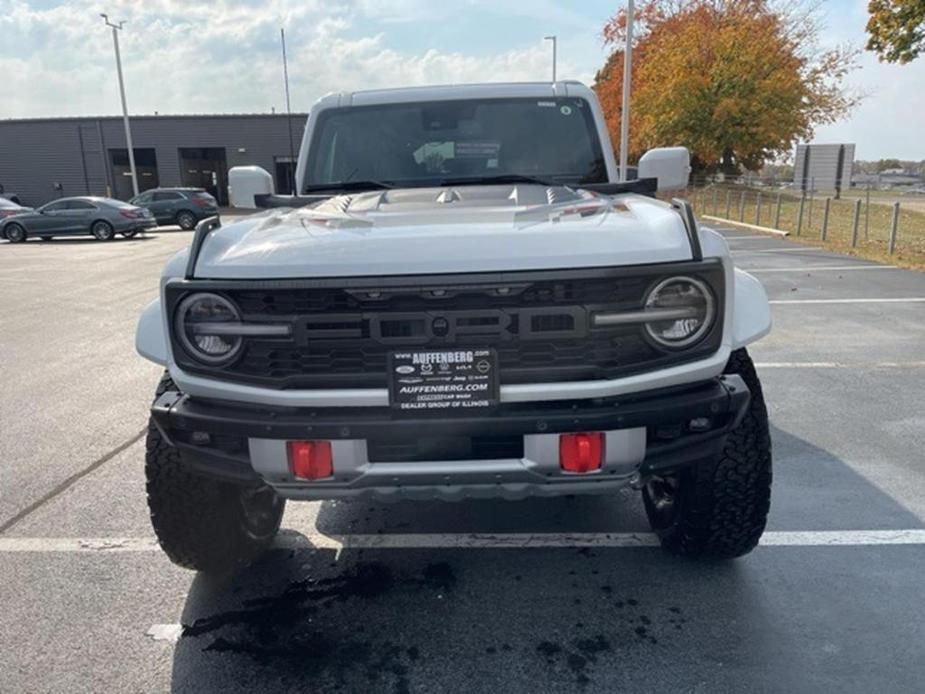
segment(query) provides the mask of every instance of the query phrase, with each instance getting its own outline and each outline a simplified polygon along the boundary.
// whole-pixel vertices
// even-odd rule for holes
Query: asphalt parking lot
[[[632,490],[610,497],[381,505],[362,502],[290,504],[276,548],[232,577],[212,579],[175,568],[153,544],[144,498],[142,434],[159,369],[134,354],[136,316],[155,295],[162,262],[191,239],[184,231],[160,230],[142,239],[98,243],[88,238],[0,246],[0,673],[0,691],[71,692],[223,691],[466,692],[766,691],[921,692],[925,678],[925,276],[750,233],[726,230],[737,263],[763,279],[773,303],[774,332],[752,349],[770,408],[775,461],[775,483],[767,542],[744,559],[722,564],[674,559],[652,545],[640,500]]]

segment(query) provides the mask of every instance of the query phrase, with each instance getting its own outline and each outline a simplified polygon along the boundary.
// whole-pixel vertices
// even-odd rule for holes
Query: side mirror
[[[691,170],[689,151],[684,147],[668,147],[649,150],[641,157],[638,163],[638,177],[642,179],[647,178],[657,178],[657,191],[669,191],[683,189],[687,187]]]
[[[254,209],[258,207],[255,201],[255,195],[271,195],[275,193],[273,179],[270,173],[258,166],[237,166],[231,168],[228,173],[229,200],[232,207]]]

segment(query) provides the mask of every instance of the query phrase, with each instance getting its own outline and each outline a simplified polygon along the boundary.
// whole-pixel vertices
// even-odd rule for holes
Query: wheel
[[[166,443],[154,423],[150,420],[146,443],[146,491],[152,526],[163,550],[174,563],[185,568],[203,571],[225,571],[257,555],[268,546],[278,531],[286,503],[268,486],[245,486],[227,483],[195,474],[184,465],[176,448]],[[166,374],[157,388],[157,396],[177,388]]]
[[[663,547],[676,554],[695,557],[732,558],[744,555],[756,546],[764,530],[769,509],[772,476],[771,447],[767,412],[760,383],[753,364],[745,349],[732,352],[724,373],[741,375],[750,391],[751,397],[747,412],[738,427],[728,434],[722,452],[715,459],[703,462],[672,475],[656,477],[648,481],[643,490],[643,501],[650,524],[659,537]]]
[[[133,230],[122,232],[121,233],[124,238],[129,239],[134,238],[139,232],[139,230],[135,229],[137,230]]]
[[[12,243],[21,243],[26,241],[28,235],[24,227],[17,223],[8,224],[5,229],[6,238]]]
[[[108,241],[113,239],[115,235],[113,227],[110,223],[102,220],[100,220],[93,223],[91,227],[91,232],[96,239],[100,241]]]
[[[182,211],[177,214],[176,220],[178,225],[184,230],[191,230],[197,225],[196,217],[190,212],[186,211]]]

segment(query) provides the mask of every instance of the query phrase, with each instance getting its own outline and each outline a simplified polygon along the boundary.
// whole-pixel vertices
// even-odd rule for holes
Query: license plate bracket
[[[437,413],[456,414],[484,411],[496,406],[500,400],[500,392],[497,353],[491,348],[459,348],[439,350],[403,350],[390,353],[388,363],[389,398],[391,407],[397,411],[412,414]]]

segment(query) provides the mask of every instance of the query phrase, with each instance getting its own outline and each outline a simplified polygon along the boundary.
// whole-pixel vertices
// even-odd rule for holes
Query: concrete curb
[[[767,227],[745,223],[707,215],[700,215],[701,218],[712,221],[728,224],[735,226],[744,227],[751,230],[759,231],[773,235],[783,237],[789,236],[789,232]]]

